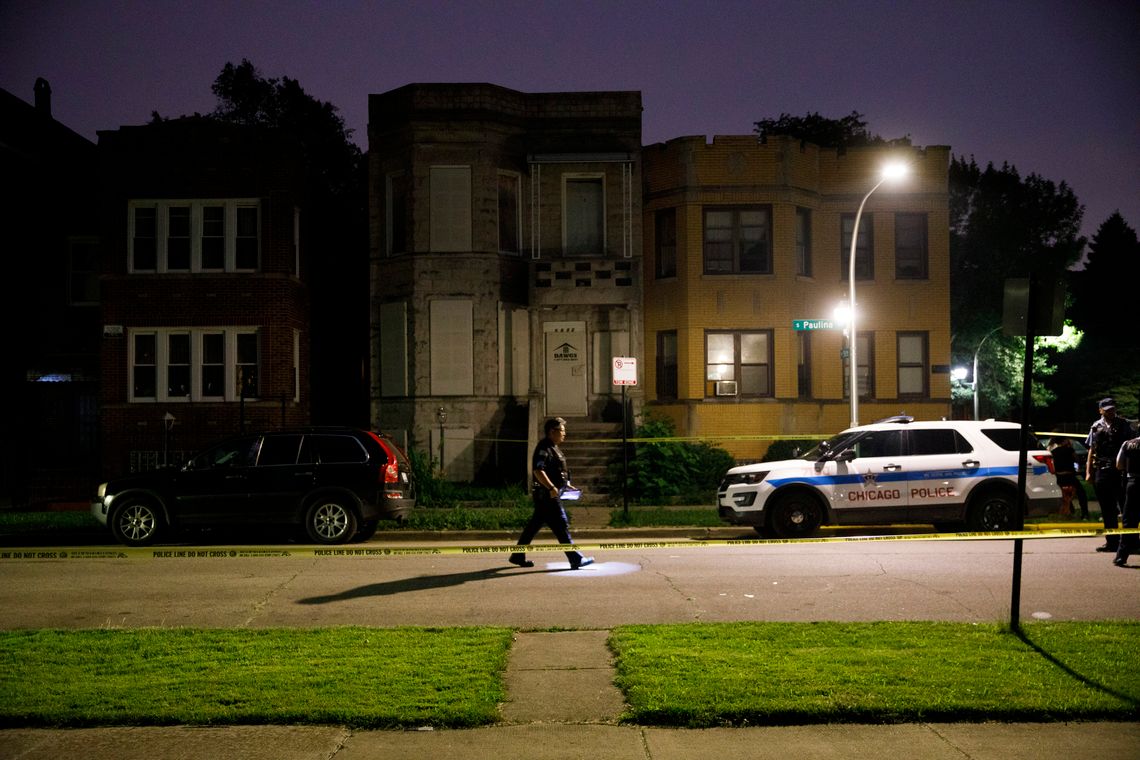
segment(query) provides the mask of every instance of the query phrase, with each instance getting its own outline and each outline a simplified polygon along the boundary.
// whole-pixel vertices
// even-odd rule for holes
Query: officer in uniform
[[[1122,472],[1125,478],[1123,519],[1122,528],[1133,529],[1140,527],[1140,436],[1124,442],[1118,455],[1116,465]],[[1112,564],[1116,566],[1125,567],[1130,554],[1136,553],[1140,547],[1140,534],[1127,534],[1119,537],[1119,547]]]
[[[532,496],[534,510],[518,541],[519,546],[528,545],[543,525],[549,526],[560,544],[573,544],[568,528],[568,519],[560,501],[561,490],[568,484],[569,478],[566,460],[558,445],[565,440],[566,433],[565,420],[559,417],[548,419],[544,426],[544,437],[537,445],[532,456]],[[583,555],[576,551],[567,551],[566,555],[572,570],[594,563],[594,559]],[[517,552],[510,555],[509,562],[520,567],[533,567],[533,561],[527,560],[525,553]]]
[[[1116,468],[1116,459],[1121,447],[1132,435],[1128,422],[1116,416],[1114,398],[1104,398],[1099,403],[1101,418],[1093,423],[1086,441],[1088,452],[1086,467],[1086,477],[1093,485],[1101,510],[1104,528],[1109,531],[1118,527],[1123,496],[1122,473]],[[1119,535],[1106,536],[1105,544],[1097,548],[1097,552],[1117,552],[1119,545]]]

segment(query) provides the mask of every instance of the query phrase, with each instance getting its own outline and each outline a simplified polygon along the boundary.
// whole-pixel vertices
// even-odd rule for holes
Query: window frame
[[[870,211],[861,215],[859,219],[859,238],[866,237],[866,245],[861,245],[856,241],[855,264],[855,276],[857,281],[871,281],[875,280],[874,251],[874,215]],[[842,213],[840,217],[840,236],[841,246],[840,257],[841,281],[847,281],[849,272],[849,261],[852,233],[854,229],[854,221],[858,213]],[[861,261],[865,262],[865,266],[860,266]],[[849,221],[851,229],[847,229]]]
[[[402,170],[388,173],[385,177],[385,213],[386,217],[385,234],[386,253],[389,258],[410,253],[410,241],[408,237],[409,223],[408,214],[410,206],[410,191],[407,171]]]
[[[812,210],[805,207],[795,207],[795,240],[796,272],[797,276],[813,277],[812,256]]]
[[[677,277],[677,232],[676,228],[677,210],[676,206],[659,209],[654,212],[654,271],[655,279],[672,279]]]
[[[770,275],[774,273],[773,236],[772,221],[773,217],[772,204],[756,204],[724,205],[702,206],[702,272],[706,275]],[[759,269],[741,269],[741,263],[744,240],[742,232],[741,214],[749,212],[762,212],[765,218],[764,253],[765,266]],[[731,248],[731,270],[709,269],[709,247],[722,241],[709,241],[709,213],[732,213],[731,234],[731,240],[727,242]],[[727,229],[722,226],[712,229]]]
[[[127,270],[130,274],[200,273],[261,271],[261,251],[264,234],[261,201],[255,198],[207,199],[140,199],[127,200]],[[206,266],[204,260],[204,241],[218,239],[216,235],[206,236],[205,209],[223,207],[222,268]],[[171,265],[171,242],[185,240],[185,235],[171,236],[171,211],[182,208],[189,208],[189,237],[188,266]],[[254,210],[254,235],[239,236],[237,223],[239,211]],[[254,258],[253,266],[238,266],[239,240],[253,240]],[[137,235],[142,211],[150,211],[154,218],[154,237]],[[142,241],[151,241],[149,245],[139,248]],[[139,255],[149,257],[140,263]],[[147,266],[150,262],[153,255],[153,266]]]
[[[901,280],[929,280],[929,225],[928,214],[919,212],[901,212],[895,214],[895,278]],[[913,220],[921,222],[919,233],[920,240],[915,243],[904,246],[900,245],[900,221]],[[904,269],[903,262],[912,262],[910,269]]]
[[[517,172],[499,169],[497,173],[497,244],[499,253],[514,256],[522,256],[522,192],[521,174]],[[508,226],[504,224],[503,213],[505,207],[504,200],[504,180],[510,182],[514,195],[513,212],[514,224]],[[514,236],[514,247],[510,248],[504,245],[504,230],[509,230]]]
[[[655,391],[657,399],[673,401],[679,399],[679,384],[678,335],[677,330],[664,330],[656,332],[656,366]],[[671,344],[672,351],[668,350]]]
[[[241,401],[241,395],[236,383],[238,363],[238,336],[254,335],[257,342],[257,358],[256,362],[258,386],[254,395],[245,395],[247,401],[260,399],[264,388],[260,387],[264,366],[262,347],[262,332],[259,327],[137,327],[128,329],[127,384],[127,399],[129,403],[180,403],[211,402],[228,403]],[[189,371],[190,387],[187,395],[172,395],[169,384],[171,367],[186,367],[186,363],[171,364],[171,336],[189,336]],[[223,341],[221,358],[223,393],[218,395],[206,395],[204,391],[203,368],[218,364],[205,362],[205,336],[222,336]],[[137,378],[140,368],[148,369],[153,375],[154,395],[138,394]],[[141,337],[153,340],[154,350],[153,363],[138,363],[138,341]]]
[[[433,253],[466,253],[472,251],[473,201],[472,183],[473,173],[471,165],[438,164],[429,166],[428,201],[429,251]]]
[[[604,172],[568,172],[562,174],[561,212],[562,224],[561,234],[563,255],[569,257],[594,257],[605,256],[607,251],[607,195],[606,176]],[[573,214],[571,209],[569,187],[573,184],[588,184],[597,186],[599,203],[597,223],[598,250],[590,250],[585,244],[580,248],[572,248],[571,232],[574,227],[585,225],[575,225],[571,224]]]
[[[875,399],[875,379],[874,332],[857,332],[856,341],[865,341],[865,346],[859,345],[857,355],[858,364],[857,373],[860,384],[860,391],[859,398]],[[850,399],[850,364],[849,351],[841,359],[841,364],[843,380],[843,398]],[[866,390],[861,389],[865,380]],[[866,370],[862,370],[865,366]]]
[[[897,393],[899,398],[922,399],[929,397],[930,387],[929,356],[929,333],[925,331],[901,331],[896,333]],[[903,340],[909,338],[917,338],[921,343],[922,356],[920,362],[903,362]],[[917,391],[903,390],[903,370],[913,370],[918,368],[921,373],[921,389]]]
[[[705,398],[717,398],[715,391],[715,382],[723,380],[731,380],[737,382],[737,393],[733,398],[773,398],[775,394],[774,381],[774,329],[748,330],[718,330],[705,330]],[[733,342],[733,368],[732,377],[713,377],[709,367],[724,366],[727,362],[710,362],[710,336],[732,336]],[[743,362],[742,339],[746,336],[763,336],[766,342],[766,356],[763,362]],[[750,393],[745,390],[744,367],[764,367],[766,392]]]

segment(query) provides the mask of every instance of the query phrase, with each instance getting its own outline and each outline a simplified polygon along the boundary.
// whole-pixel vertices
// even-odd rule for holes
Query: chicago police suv
[[[888,524],[894,522],[920,522],[955,528],[963,524],[976,531],[1009,530],[1016,515],[1020,426],[1014,423],[989,421],[914,421],[909,417],[897,417],[845,430],[797,459],[738,466],[728,471],[718,489],[719,516],[728,523],[754,526],[757,531],[785,538],[810,536],[823,524]],[[1052,456],[1045,449],[1029,449],[1026,489],[1030,514],[1043,514],[1060,509],[1060,491],[1055,480]],[[1030,448],[1038,445],[1036,437],[1029,435]]]

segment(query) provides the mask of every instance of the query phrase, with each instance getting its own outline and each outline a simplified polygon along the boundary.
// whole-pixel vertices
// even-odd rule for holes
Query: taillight
[[[1034,455],[1034,459],[1046,465],[1050,474],[1055,474],[1055,466],[1053,458],[1051,454],[1044,454],[1042,455]]]
[[[395,483],[399,483],[399,471],[397,459],[394,453],[389,447],[383,439],[370,430],[368,433],[380,446],[387,460],[387,464],[380,468],[380,478],[381,482],[386,484]]]
[[[383,481],[386,483],[398,483],[398,466],[395,462],[391,462],[382,468],[383,472]]]

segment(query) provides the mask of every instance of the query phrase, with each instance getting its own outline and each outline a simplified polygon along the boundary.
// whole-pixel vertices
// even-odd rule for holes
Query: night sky
[[[488,82],[523,91],[640,90],[644,98],[643,143],[648,144],[686,135],[749,134],[757,119],[816,111],[834,119],[859,110],[873,132],[889,138],[909,134],[916,145],[949,145],[955,155],[974,156],[980,164],[1010,162],[1024,175],[1032,172],[1070,185],[1086,208],[1084,230],[1089,236],[1116,209],[1134,229],[1140,224],[1140,3],[1130,0],[1010,0],[719,2],[561,0],[372,2],[273,0],[66,2],[55,0],[0,0],[0,86],[30,102],[34,80],[42,75],[52,85],[54,117],[91,140],[98,130],[146,122],[154,110],[167,117],[212,110],[216,104],[210,87],[225,63],[249,58],[265,77],[295,77],[310,95],[337,105],[358,145],[366,149],[367,96],[414,82]]]

